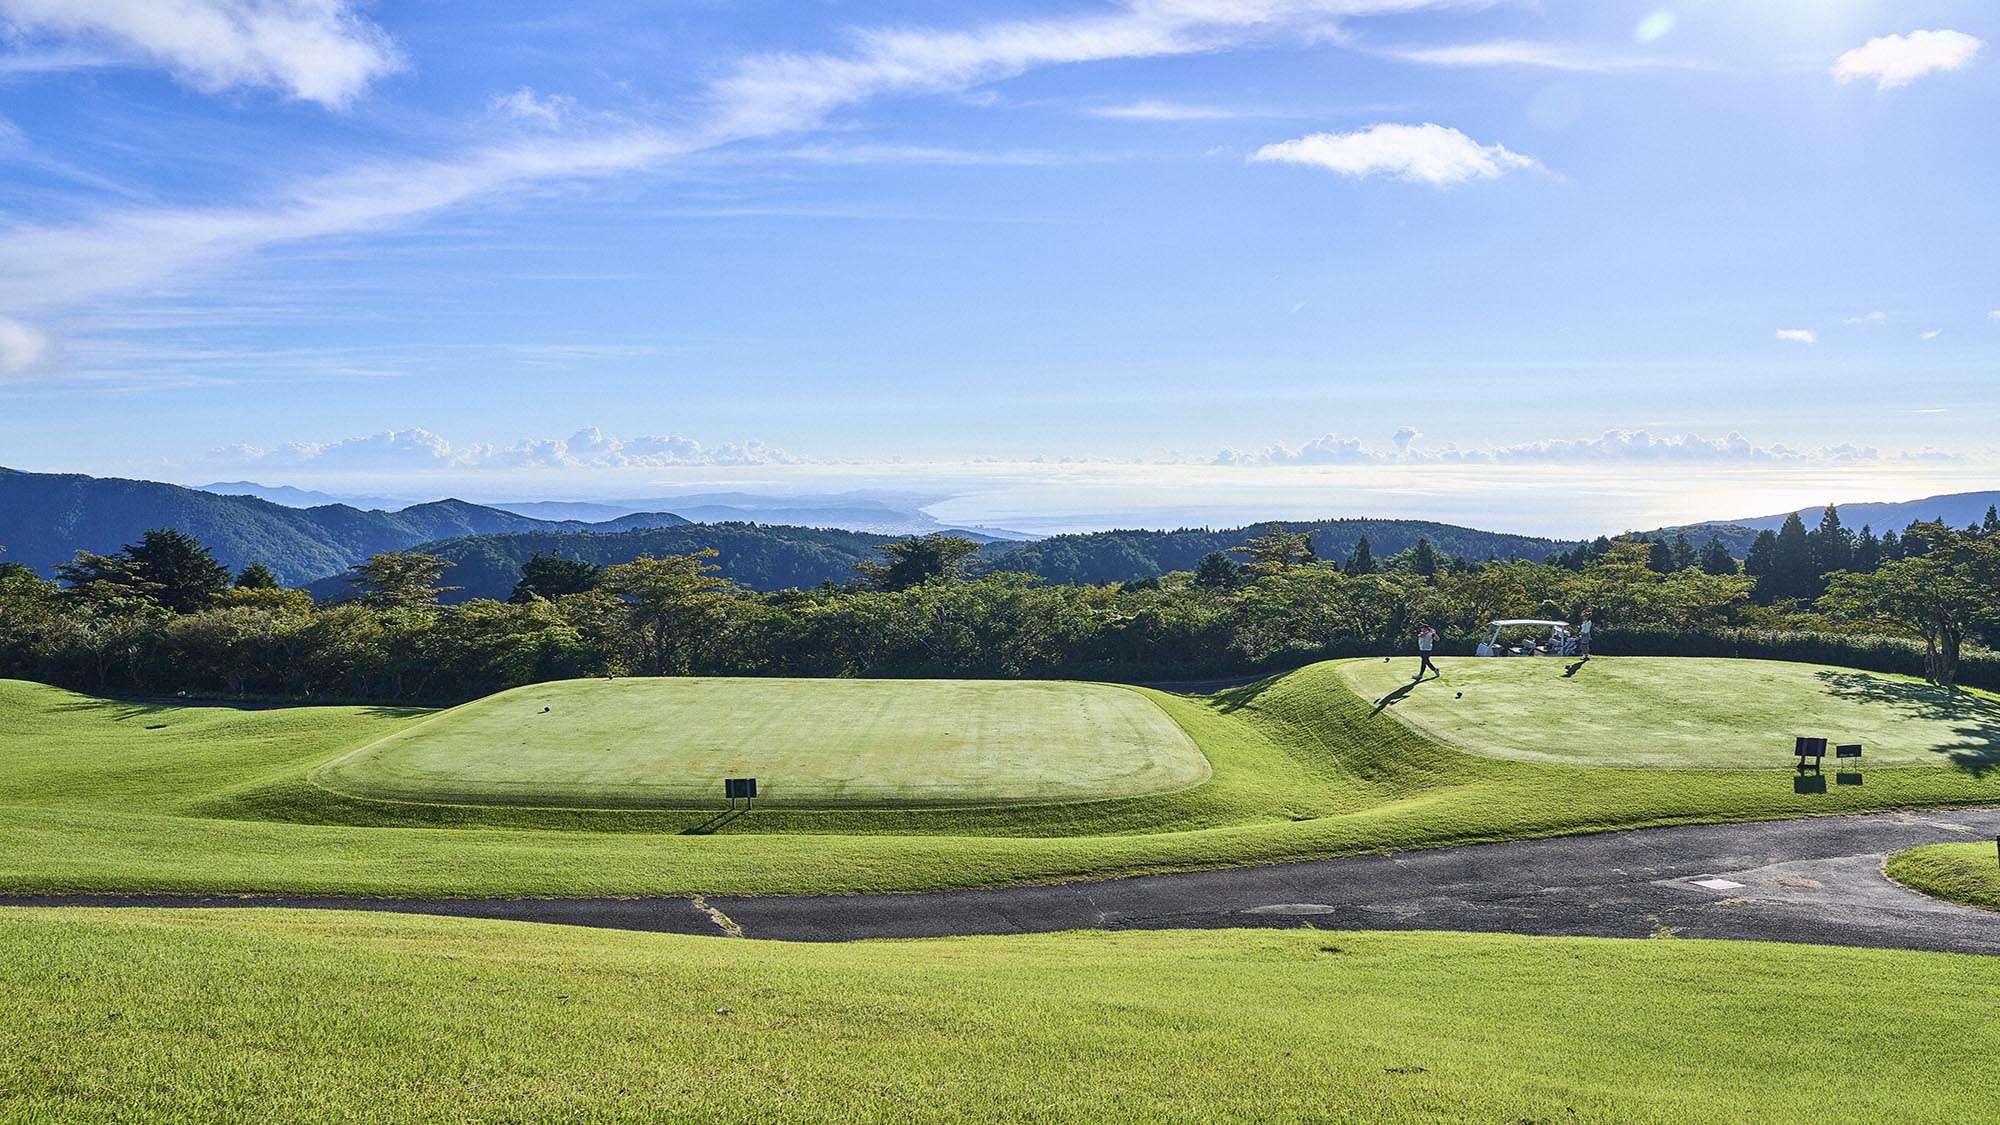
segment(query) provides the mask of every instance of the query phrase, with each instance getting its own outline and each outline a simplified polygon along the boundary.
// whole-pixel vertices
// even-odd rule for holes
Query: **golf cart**
[[[1569,624],[1563,621],[1526,619],[1491,620],[1486,636],[1476,648],[1476,656],[1575,656],[1578,652],[1577,638]]]

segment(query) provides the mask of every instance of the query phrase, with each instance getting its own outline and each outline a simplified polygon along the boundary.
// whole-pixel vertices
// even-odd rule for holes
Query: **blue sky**
[[[658,4],[354,3],[328,0],[0,0],[0,463],[27,469],[283,483],[411,496],[602,497],[730,487],[801,492],[872,486],[924,493],[952,519],[1058,527],[1343,514],[1419,515],[1558,534],[1993,485],[2000,239],[1991,204],[2000,166],[1992,5],[1856,0],[1481,3],[1414,0],[1051,0],[1022,4]]]

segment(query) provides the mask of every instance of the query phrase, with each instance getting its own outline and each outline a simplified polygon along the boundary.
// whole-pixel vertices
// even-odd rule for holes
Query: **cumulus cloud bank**
[[[188,84],[206,92],[242,87],[276,87],[299,99],[336,107],[347,104],[377,78],[400,67],[400,55],[382,29],[360,17],[346,0],[0,0],[0,20],[23,36],[34,36],[64,44],[109,48],[127,59],[160,65]]]
[[[1877,37],[1839,56],[1830,72],[1842,85],[1857,80],[1875,79],[1878,92],[1909,85],[1917,79],[1931,73],[1955,71],[1967,66],[1983,49],[1984,42],[1971,35],[1953,30],[1918,30],[1908,34]]]
[[[1511,151],[1501,145],[1482,145],[1457,129],[1429,123],[1418,125],[1376,124],[1351,133],[1318,133],[1261,147],[1248,158],[1252,161],[1296,164],[1324,168],[1356,179],[1382,175],[1405,181],[1446,187],[1471,181],[1495,179],[1515,170],[1542,168],[1537,160]]]
[[[566,438],[527,439],[505,446],[482,443],[456,445],[441,435],[422,428],[388,431],[326,443],[291,442],[272,448],[238,444],[211,451],[207,459],[211,465],[238,467],[311,468],[330,471],[390,472],[453,469],[619,469],[700,466],[746,466],[802,463],[803,459],[756,441],[708,446],[690,437],[653,435],[619,439],[590,426]]]

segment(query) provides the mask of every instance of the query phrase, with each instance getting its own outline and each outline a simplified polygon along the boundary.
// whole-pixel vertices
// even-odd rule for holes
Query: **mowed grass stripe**
[[[755,777],[767,807],[815,807],[1018,804],[1148,796],[1195,786],[1209,777],[1209,764],[1188,734],[1142,692],[1116,686],[1074,682],[1014,681],[692,678],[561,681],[505,691],[439,714],[316,770],[313,780],[339,793],[373,799],[428,803],[628,808],[714,806],[726,777]]]
[[[1990,1119],[2000,1099],[2000,980],[1991,958],[1724,942],[1282,931],[1107,933],[815,945],[619,933],[513,923],[281,911],[1,911],[0,1120],[68,1122],[790,1121],[795,1122],[1123,1121],[1620,1122],[1964,1122]]]
[[[1917,765],[2000,766],[2000,696],[1973,689],[1944,689],[1909,677],[1791,662],[1697,658],[1598,657],[1582,664],[1565,658],[1467,658],[1441,659],[1442,677],[1412,684],[1412,659],[1346,661],[1339,668],[1354,690],[1398,718],[1448,745],[1487,756],[1591,766],[1670,768],[1741,768],[1788,764],[1797,736],[1827,737],[1832,743],[1863,743],[1862,767]]]

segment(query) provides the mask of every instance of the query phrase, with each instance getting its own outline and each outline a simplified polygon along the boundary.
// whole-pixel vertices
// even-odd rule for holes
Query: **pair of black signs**
[[[1795,793],[1824,793],[1826,789],[1825,778],[1821,771],[1822,760],[1828,754],[1828,738],[1797,737],[1795,743],[1798,776],[1795,780]],[[1835,745],[1832,750],[1840,771],[1836,775],[1836,783],[1840,785],[1860,785],[1864,782],[1859,767],[1863,746],[1858,743]]]

